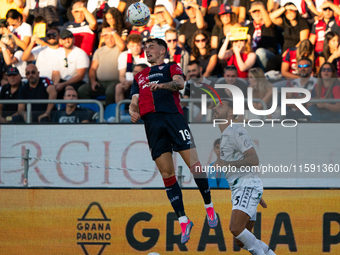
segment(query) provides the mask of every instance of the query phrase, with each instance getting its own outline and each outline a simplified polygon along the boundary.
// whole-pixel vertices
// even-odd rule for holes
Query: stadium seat
[[[96,104],[82,103],[80,104],[79,105],[79,106],[84,107],[95,112],[99,112],[100,109],[98,105]]]
[[[116,108],[117,104],[115,103],[106,106],[104,113],[104,118],[106,122],[115,122],[116,112]],[[125,104],[122,104],[120,107],[120,117],[121,123],[131,123],[131,118],[129,114],[125,110]]]

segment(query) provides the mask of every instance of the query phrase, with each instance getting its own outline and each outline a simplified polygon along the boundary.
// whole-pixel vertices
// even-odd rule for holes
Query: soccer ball
[[[137,2],[130,5],[127,11],[127,17],[129,22],[134,26],[142,26],[146,25],[149,22],[150,18],[150,11],[148,7],[144,4],[140,2]]]

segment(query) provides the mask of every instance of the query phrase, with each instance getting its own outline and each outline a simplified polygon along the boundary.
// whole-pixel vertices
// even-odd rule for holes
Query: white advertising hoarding
[[[30,149],[30,163],[28,179],[29,187],[124,188],[163,187],[163,181],[151,157],[146,138],[143,125],[88,125],[1,125],[1,136],[0,187],[22,187],[23,169],[23,162],[21,158],[24,154],[25,149]],[[300,124],[293,128],[285,128],[279,125],[266,124],[262,127],[246,127],[252,138],[262,166],[267,166],[267,172],[262,173],[262,179],[265,187],[340,187],[340,172],[335,173],[336,165],[340,165],[340,124],[310,124]],[[220,130],[210,124],[192,124],[191,128],[194,135],[201,163],[207,165],[216,159],[212,150],[214,140],[220,136]],[[190,172],[177,152],[174,156],[175,168],[183,165],[184,187],[196,187]],[[268,173],[268,167],[281,167],[291,168],[289,173],[275,172]],[[317,175],[318,166],[322,171],[322,165],[327,165],[327,172],[330,165],[333,169],[331,175],[326,172],[322,172]],[[309,169],[313,165],[315,173],[307,175],[305,163]],[[17,158],[6,158],[15,156]]]

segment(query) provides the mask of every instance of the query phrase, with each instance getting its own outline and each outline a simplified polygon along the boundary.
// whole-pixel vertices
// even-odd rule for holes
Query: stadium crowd
[[[129,97],[134,74],[149,66],[142,46],[149,37],[163,38],[168,45],[167,62],[179,64],[186,76],[185,88],[181,93],[184,98],[200,98],[204,92],[201,88],[203,83],[213,86],[217,84],[231,84],[240,88],[247,98],[247,87],[253,88],[252,97],[262,99],[268,109],[272,106],[273,88],[292,87],[308,89],[314,99],[340,99],[340,48],[339,44],[340,22],[340,8],[338,0],[293,0],[215,0],[180,1],[172,0],[144,0],[152,14],[148,24],[141,27],[132,26],[126,19],[126,9],[135,1],[129,0],[73,0],[0,0],[0,47],[1,51],[0,62],[1,88],[0,99],[93,99],[104,96],[104,105],[107,107]],[[33,122],[58,122],[63,123],[88,122],[91,118],[91,112],[87,113],[75,105],[69,105],[54,117],[57,108],[52,104],[34,106]],[[289,105],[286,118],[316,121],[340,121],[340,102],[305,104],[313,116],[306,116],[296,107]],[[25,104],[0,104],[0,123],[25,122]],[[201,115],[200,104],[194,104],[192,113],[195,121],[205,121],[209,117]],[[244,28],[248,38],[235,39],[231,32],[237,28]],[[220,97],[232,97],[231,92],[226,89],[216,89]],[[294,93],[287,93],[288,98],[303,98],[304,94]],[[264,109],[262,103],[253,103],[254,108],[259,110]],[[279,108],[269,118],[280,117]],[[183,108],[188,109],[188,104],[183,103]]]

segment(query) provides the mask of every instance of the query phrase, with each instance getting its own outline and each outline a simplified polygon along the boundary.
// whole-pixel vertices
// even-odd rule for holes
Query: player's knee
[[[241,228],[243,227],[238,226],[235,224],[230,224],[229,228],[230,232],[234,235],[232,236],[236,236],[234,237],[238,236],[240,233],[241,235],[241,233],[244,229]]]

